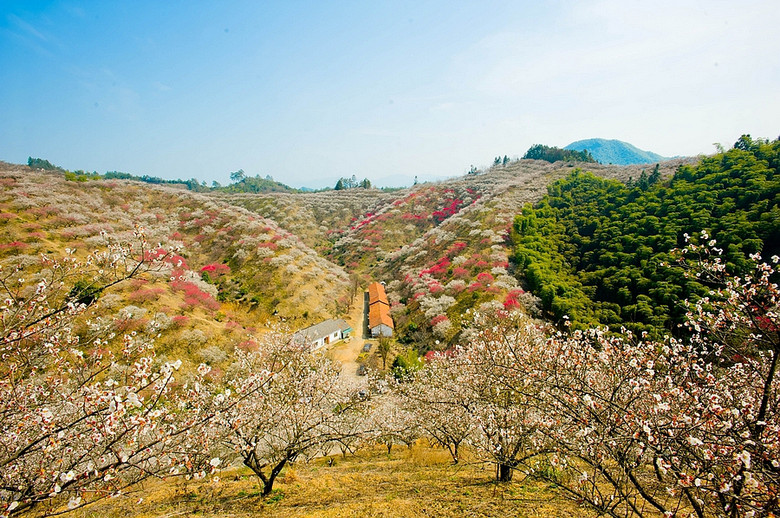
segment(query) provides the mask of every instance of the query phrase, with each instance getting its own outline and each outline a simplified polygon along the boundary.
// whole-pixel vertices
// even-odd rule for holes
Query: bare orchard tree
[[[387,359],[392,349],[392,342],[390,338],[383,336],[379,336],[379,342],[377,347],[377,351],[380,356],[382,360],[382,370],[386,370],[386,365]]]
[[[43,256],[41,265],[0,270],[1,312],[0,329],[0,515],[11,516],[33,509],[44,515],[79,507],[100,498],[117,494],[124,488],[152,475],[212,469],[200,446],[201,435],[194,430],[203,422],[199,410],[189,403],[188,390],[173,390],[175,376],[181,361],[155,364],[152,339],[134,332],[116,338],[109,319],[94,311],[99,295],[122,281],[141,275],[155,263],[147,258],[143,233],[137,232],[137,241],[131,244],[107,240],[107,247],[79,259],[72,252],[60,260]],[[188,403],[194,411],[184,414],[180,409]]]

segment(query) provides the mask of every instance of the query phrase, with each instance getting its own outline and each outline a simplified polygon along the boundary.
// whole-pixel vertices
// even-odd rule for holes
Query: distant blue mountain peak
[[[597,161],[604,164],[626,165],[655,163],[667,160],[669,159],[653,152],[641,150],[629,143],[617,140],[612,140],[597,138],[580,140],[567,145],[564,149],[577,151],[588,150]]]

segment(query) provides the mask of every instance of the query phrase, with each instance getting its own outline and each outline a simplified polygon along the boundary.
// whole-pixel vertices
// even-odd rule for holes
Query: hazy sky
[[[743,133],[775,139],[780,131],[780,1],[762,1],[472,1],[224,1],[0,1],[0,160],[26,164],[27,156],[42,157],[68,169],[113,170],[171,178],[191,178],[228,183],[229,172],[242,168],[250,175],[267,175],[293,186],[321,186],[352,174],[379,182],[394,175],[453,176],[491,162],[495,155],[521,156],[533,143],[561,146],[590,137],[616,138],[667,156],[712,153],[714,141],[729,146]]]

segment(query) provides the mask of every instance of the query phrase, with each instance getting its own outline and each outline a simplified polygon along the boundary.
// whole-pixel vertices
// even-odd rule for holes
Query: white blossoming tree
[[[780,350],[777,288],[774,268],[754,256],[756,272],[743,278],[729,275],[712,242],[706,247],[690,245],[680,252],[683,267],[712,288],[708,296],[689,304],[688,323],[689,336],[657,343],[596,330],[554,336],[549,342],[549,354],[542,359],[548,371],[546,392],[559,427],[553,430],[558,455],[548,459],[558,471],[553,476],[556,482],[603,513],[613,516],[770,516],[778,514],[780,489],[780,423],[778,412],[777,359]]]
[[[261,337],[258,351],[244,356],[239,365],[231,374],[237,402],[229,407],[218,420],[223,425],[224,443],[262,480],[264,496],[270,494],[275,480],[287,463],[316,454],[342,443],[348,448],[352,438],[362,433],[362,429],[354,425],[354,414],[367,411],[367,395],[340,377],[340,366],[320,354],[312,353],[291,342],[288,335],[278,332],[270,332]],[[241,387],[248,373],[263,373],[267,381],[262,389],[249,394]]]
[[[102,292],[155,266],[145,257],[146,245],[141,231],[134,245],[107,241],[107,247],[80,259],[72,252],[60,260],[43,256],[41,265],[0,270],[0,356],[0,515],[14,515],[33,509],[44,514],[75,508],[94,500],[119,493],[125,487],[156,474],[199,469],[208,459],[200,457],[201,434],[194,433],[203,419],[186,389],[172,390],[174,378],[181,361],[155,365],[152,339],[134,332],[115,338],[109,320],[90,313]],[[183,412],[185,405],[193,411]]]
[[[434,443],[448,450],[455,464],[459,462],[461,448],[475,431],[476,425],[473,415],[474,403],[471,399],[470,382],[467,370],[450,354],[437,354],[428,360],[424,368],[414,373],[412,378],[394,385],[395,391],[401,399],[396,403],[416,418],[415,422]]]

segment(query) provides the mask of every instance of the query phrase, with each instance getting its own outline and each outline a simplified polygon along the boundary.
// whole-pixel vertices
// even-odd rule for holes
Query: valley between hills
[[[0,262],[3,291],[3,414],[1,514],[96,516],[584,516],[775,516],[780,505],[778,393],[774,376],[778,351],[777,278],[769,258],[780,252],[780,143],[747,138],[718,155],[631,166],[516,160],[456,178],[394,190],[359,188],[313,192],[194,192],[176,185],[154,185],[125,179],[85,178],[0,162]],[[291,334],[330,319],[344,319],[352,337],[315,351],[289,346]],[[371,282],[383,282],[394,330],[390,338],[370,336],[363,294]]]

